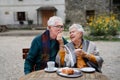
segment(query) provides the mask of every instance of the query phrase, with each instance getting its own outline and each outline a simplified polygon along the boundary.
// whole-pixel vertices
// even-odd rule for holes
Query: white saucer
[[[47,72],[55,72],[58,68],[55,67],[52,69],[45,68],[44,70]]]
[[[94,72],[96,70],[94,68],[90,67],[87,67],[79,69],[84,72]]]

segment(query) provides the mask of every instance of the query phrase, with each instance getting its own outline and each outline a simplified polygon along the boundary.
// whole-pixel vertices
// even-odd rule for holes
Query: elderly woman
[[[99,55],[98,49],[97,49],[96,45],[92,42],[88,40],[83,39],[83,36],[84,30],[81,25],[77,24],[73,24],[73,25],[69,27],[69,30],[71,42],[66,44],[65,46],[63,45],[62,44],[62,40],[58,43],[61,43],[58,54],[57,53],[56,59],[56,63],[60,64],[58,65],[60,66],[75,67],[79,68],[88,67],[92,67],[96,69],[96,71],[101,72],[101,68],[102,66],[103,60]]]

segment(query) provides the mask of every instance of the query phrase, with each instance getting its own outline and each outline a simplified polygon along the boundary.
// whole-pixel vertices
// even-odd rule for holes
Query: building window
[[[120,4],[120,0],[113,0],[113,4]]]
[[[24,1],[22,0],[17,0],[20,1]]]
[[[113,6],[114,13],[115,12],[120,12],[120,0],[113,0],[113,4],[112,2]]]
[[[17,12],[17,20],[20,21],[25,21],[26,19],[26,17],[25,12]]]
[[[95,15],[95,10],[87,10],[86,13],[86,19],[87,23],[90,23],[94,17]]]

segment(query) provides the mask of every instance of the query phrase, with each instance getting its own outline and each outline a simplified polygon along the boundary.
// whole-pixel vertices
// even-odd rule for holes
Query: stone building
[[[104,13],[109,14],[111,12],[112,12],[116,13],[120,15],[120,0],[65,0],[66,6],[66,12],[65,10],[66,14],[66,22],[68,23],[72,23],[76,22],[74,23],[79,23],[83,25],[87,25],[86,24],[88,21],[90,17],[101,14],[106,14]]]

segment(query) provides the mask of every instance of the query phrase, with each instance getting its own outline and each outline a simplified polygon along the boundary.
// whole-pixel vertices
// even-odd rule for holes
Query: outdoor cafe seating
[[[30,73],[26,75],[23,75],[22,78],[21,76],[19,80],[74,80],[72,79],[77,80],[109,80],[109,78],[105,75],[94,70],[90,71],[91,70],[87,70],[85,71],[86,70],[81,70],[78,68],[72,68],[74,71],[75,72],[71,75],[62,74],[62,73],[61,69],[63,68],[56,68],[52,71],[50,71],[48,70],[47,72],[46,68],[42,70],[34,71],[35,69],[35,65],[33,68],[33,72]],[[23,55],[23,59],[26,59],[27,55],[29,51],[29,48],[24,48],[22,49]]]

